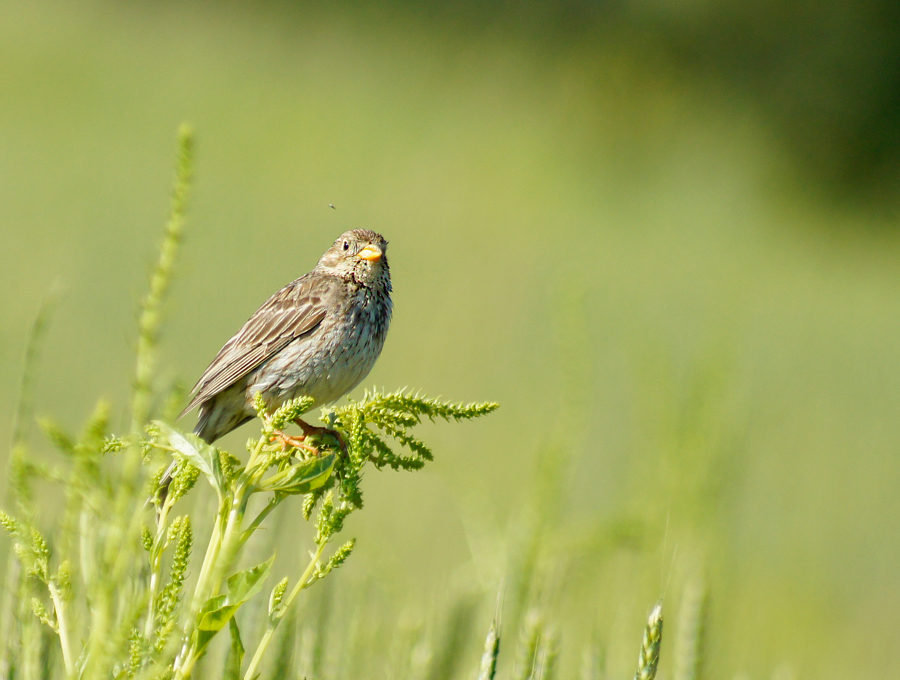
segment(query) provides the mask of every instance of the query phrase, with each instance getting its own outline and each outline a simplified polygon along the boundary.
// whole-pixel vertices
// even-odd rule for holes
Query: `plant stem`
[[[174,678],[178,679],[186,677],[190,669],[185,670],[193,629],[197,622],[200,609],[208,597],[204,597],[207,589],[207,581],[218,556],[221,545],[222,523],[222,513],[220,507],[207,549],[192,599],[190,609],[190,617],[183,634],[183,645],[175,660],[173,668],[174,672]]]
[[[195,615],[204,602],[217,593],[209,591],[209,579],[214,570],[226,538],[226,532],[233,521],[235,508],[241,504],[247,489],[248,474],[262,450],[265,440],[262,436],[252,452],[244,471],[237,481],[234,491],[234,496],[231,502],[227,523],[224,516],[225,507],[228,497],[222,499],[213,533],[210,539],[207,550],[191,603],[191,610]]]
[[[51,580],[48,584],[49,590],[56,614],[58,630],[67,677],[73,677],[75,673],[75,667],[73,651],[72,651],[64,600],[56,584]]]
[[[142,302],[142,311],[140,316],[132,411],[132,431],[135,436],[139,435],[148,419],[152,397],[152,383],[161,318],[161,309],[171,282],[178,249],[182,236],[192,171],[193,133],[189,126],[183,124],[179,132],[179,154],[171,200],[171,211],[165,227],[165,234],[159,257],[151,277],[150,289]]]
[[[193,668],[198,658],[196,652],[192,651],[180,669],[176,669],[175,677],[176,679],[189,678]]]
[[[204,559],[191,603],[189,622],[184,631],[182,648],[174,664],[174,678],[180,680],[189,676],[198,656],[191,643],[194,628],[197,624],[200,610],[209,599],[216,596],[220,589],[223,575],[240,546],[245,542],[248,536],[240,531],[249,496],[248,490],[264,469],[254,470],[266,441],[263,435],[251,453],[243,472],[235,482],[233,493],[222,497],[215,524]],[[219,558],[224,554],[226,558],[224,562]]]
[[[149,640],[152,634],[155,621],[155,611],[157,591],[159,587],[162,555],[166,547],[164,543],[167,532],[167,516],[172,503],[171,498],[167,498],[159,512],[159,516],[157,520],[157,535],[152,548],[150,560],[151,575],[149,584],[148,611],[145,627],[144,637]]]
[[[148,596],[149,602],[148,606],[147,619],[145,623],[144,636],[148,641],[153,633],[153,627],[155,616],[155,605],[156,595],[159,579],[159,560],[154,559],[151,568],[151,574],[149,586],[149,594]]]
[[[224,560],[217,560],[216,567],[212,572],[213,577],[212,586],[209,596],[214,597],[219,593],[224,574],[233,560],[235,555],[245,539],[241,535],[240,528],[242,524],[248,498],[245,494],[245,488],[239,485],[233,499],[223,534],[218,555],[224,555]]]
[[[195,589],[191,604],[191,610],[192,614],[196,614],[207,598],[205,595],[208,588],[208,581],[210,573],[217,559],[219,551],[221,547],[222,527],[223,518],[220,512],[217,516],[212,535],[211,535]]]
[[[252,680],[256,674],[265,652],[273,637],[278,625],[284,614],[301,591],[311,585],[310,580],[324,551],[326,542],[322,541],[307,567],[288,597],[279,608],[278,614],[273,612],[270,618],[269,624],[244,675],[244,680]]]
[[[273,496],[268,503],[259,514],[247,528],[244,532],[242,538],[242,542],[247,540],[252,534],[261,524],[265,519],[274,509],[279,504],[281,499]]]

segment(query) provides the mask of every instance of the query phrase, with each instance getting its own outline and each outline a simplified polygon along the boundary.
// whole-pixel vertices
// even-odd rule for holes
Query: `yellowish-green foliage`
[[[7,629],[2,664],[13,677],[132,678],[258,677],[277,628],[301,593],[344,564],[354,549],[355,539],[331,547],[349,515],[363,506],[362,473],[368,465],[418,471],[434,454],[410,431],[424,419],[469,420],[495,411],[497,403],[455,404],[405,392],[373,393],[327,414],[327,423],[345,436],[347,447],[332,437],[312,438],[303,450],[284,445],[275,435],[309,410],[313,400],[301,396],[269,414],[260,395],[256,398],[262,433],[249,443],[246,463],[160,420],[149,421],[157,395],[154,384],[163,302],[170,284],[183,225],[192,166],[193,134],[186,126],[181,132],[171,215],[140,319],[131,434],[123,438],[110,433],[109,408],[102,402],[78,439],[47,419],[41,423],[47,438],[64,457],[60,465],[43,468],[32,460],[17,429],[12,460],[17,517],[0,511],[0,524],[11,539],[20,570],[3,594],[6,617],[16,619]],[[237,615],[252,599],[261,599],[275,556],[249,568],[236,569],[247,543],[285,500],[301,506],[303,520],[315,515],[314,549],[305,570],[276,582],[268,598],[268,613],[247,661]],[[46,481],[66,495],[67,509],[55,522],[45,517],[43,533],[33,522],[41,513],[31,485]],[[199,479],[209,482],[217,501],[212,513],[196,508],[189,514],[174,514]],[[227,656],[217,670],[196,670],[213,640],[227,625],[231,640]],[[194,525],[211,524],[207,549],[198,570],[193,562]],[[172,479],[165,490],[159,491],[161,476],[170,467]],[[36,348],[45,322],[39,317],[32,346]],[[391,448],[393,441],[412,455],[397,455]],[[29,364],[22,389],[27,392],[33,367]],[[263,497],[262,508],[250,507],[253,496]],[[192,564],[198,575],[187,583]],[[36,633],[43,624],[53,635]]]
[[[434,459],[433,451],[411,431],[425,420],[463,421],[487,415],[499,406],[495,403],[452,403],[402,390],[390,393],[375,390],[323,414],[323,421],[340,435],[314,435],[296,449],[277,435],[312,408],[313,399],[300,396],[269,413],[260,394],[255,400],[262,433],[248,442],[246,462],[160,420],[149,421],[157,398],[154,383],[163,304],[172,276],[183,227],[192,167],[193,132],[182,127],[171,215],[141,315],[130,435],[121,438],[110,431],[109,407],[101,401],[80,437],[73,437],[48,418],[42,421],[43,432],[64,459],[60,465],[44,467],[30,459],[23,435],[14,439],[12,487],[20,519],[0,510],[0,524],[10,537],[20,571],[13,570],[4,595],[5,617],[11,620],[1,661],[12,677],[134,678],[183,680],[194,676],[257,679],[274,652],[277,673],[291,672],[291,654],[270,649],[281,622],[294,614],[292,607],[300,594],[343,565],[354,550],[355,539],[332,546],[351,514],[363,508],[363,472],[368,467],[415,471]],[[302,520],[316,520],[310,560],[302,572],[280,579],[264,597],[275,555],[252,567],[238,568],[248,544],[284,502],[302,506]],[[524,680],[554,680],[558,671],[560,639],[535,608],[525,616],[512,677]],[[460,657],[470,628],[471,602],[462,601],[455,609],[437,655],[425,665],[429,678],[448,680],[469,674]],[[656,605],[645,633],[636,680],[654,680],[661,640],[661,605]],[[32,523],[42,513],[31,486],[44,481],[64,492],[67,502],[65,513],[42,530]],[[501,629],[499,605],[485,643],[478,677],[490,680],[497,676]],[[209,483],[216,500],[211,510],[196,506],[185,514],[174,514],[200,479]],[[224,658],[198,670],[214,639],[227,627],[230,639]],[[194,524],[211,524],[206,551],[196,569]],[[39,316],[28,358],[34,363],[44,322]],[[519,573],[526,598],[533,573]],[[259,621],[241,611],[255,608],[268,613]],[[252,639],[239,625],[239,618],[254,623]],[[26,367],[24,404],[34,366]],[[550,455],[544,469],[560,463],[559,456]],[[160,484],[163,474],[172,477],[163,489]],[[193,564],[198,575],[187,582]],[[552,474],[545,487],[560,481]],[[38,634],[41,625],[52,634]],[[264,502],[250,505],[256,495]]]

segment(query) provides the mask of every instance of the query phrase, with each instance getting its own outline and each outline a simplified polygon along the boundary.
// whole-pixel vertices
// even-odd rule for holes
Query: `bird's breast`
[[[248,397],[259,391],[276,407],[285,401],[298,396],[311,396],[321,405],[336,401],[357,386],[369,373],[382,350],[391,316],[391,304],[388,296],[364,288],[344,296],[343,304],[333,306],[320,325],[313,331],[294,340],[258,370],[248,386]]]

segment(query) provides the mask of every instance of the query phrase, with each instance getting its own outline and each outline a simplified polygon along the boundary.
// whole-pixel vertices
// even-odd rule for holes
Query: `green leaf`
[[[220,595],[208,600],[200,611],[200,621],[197,628],[202,631],[217,632],[226,625],[229,619],[239,607],[237,604],[229,603],[227,595]]]
[[[229,629],[231,637],[231,643],[226,660],[224,672],[224,680],[240,680],[242,663],[245,652],[236,620],[232,617],[229,621]]]
[[[329,454],[320,458],[313,458],[291,466],[259,482],[258,488],[267,491],[275,491],[287,494],[306,494],[322,486],[327,481],[331,474],[337,459],[336,454]]]
[[[229,591],[227,596],[229,603],[242,604],[258,592],[262,587],[263,583],[269,572],[275,558],[274,553],[271,558],[265,562],[250,569],[235,574],[228,578],[227,583]]]
[[[197,647],[198,653],[203,651],[217,632],[230,622],[239,608],[248,600],[260,590],[270,570],[275,557],[274,553],[269,560],[255,567],[236,573],[227,579],[228,594],[215,597],[206,602],[200,612],[199,621],[197,628]]]
[[[159,430],[164,445],[173,450],[178,455],[187,460],[205,475],[213,487],[222,498],[227,492],[227,485],[225,476],[222,470],[219,456],[216,450],[198,437],[181,433],[170,426],[160,421],[153,421]]]

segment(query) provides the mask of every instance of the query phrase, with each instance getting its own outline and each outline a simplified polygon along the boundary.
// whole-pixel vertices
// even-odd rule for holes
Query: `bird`
[[[192,390],[189,402],[178,418],[198,408],[200,413],[193,433],[210,444],[255,417],[254,397],[259,393],[269,414],[289,400],[303,396],[313,398],[314,405],[326,406],[347,394],[369,374],[382,350],[392,315],[391,284],[387,255],[387,242],[381,234],[367,229],[354,229],[341,234],[321,257],[313,270],[288,284],[269,298],[221,349],[203,373]],[[303,435],[296,439],[280,433],[282,441],[297,445],[312,433],[334,431],[314,427],[298,419]]]

